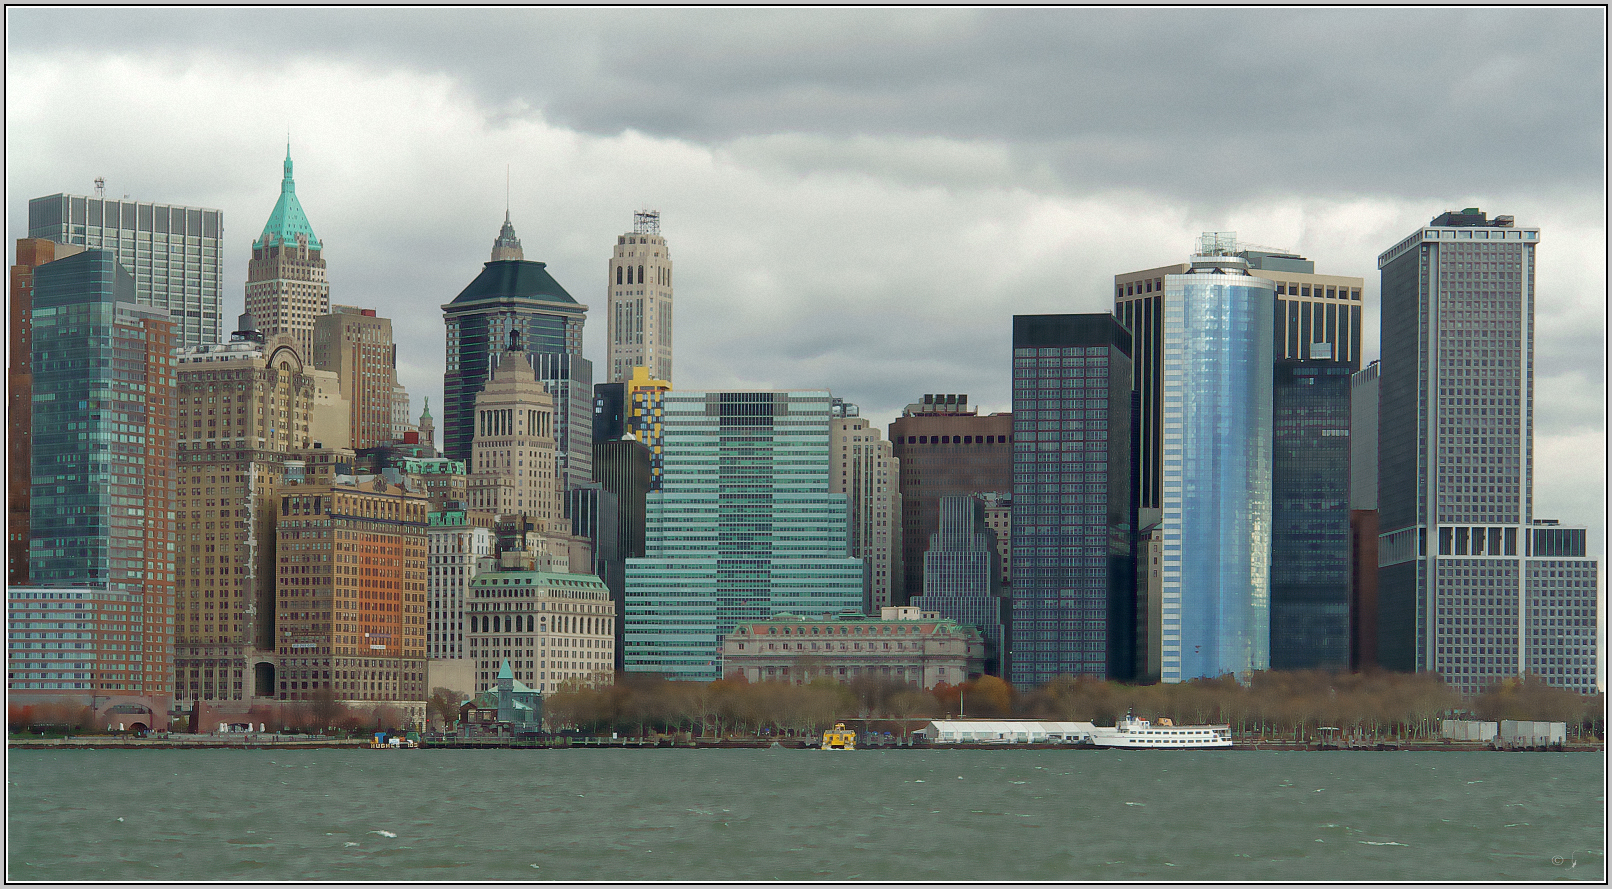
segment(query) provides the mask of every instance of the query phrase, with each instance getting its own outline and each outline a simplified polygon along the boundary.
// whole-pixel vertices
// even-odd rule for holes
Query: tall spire
[[[512,225],[509,209],[506,208],[506,216],[498,238],[495,240],[491,254],[491,261],[514,260],[524,260],[524,254],[520,242],[516,235]]]
[[[310,249],[322,249],[322,244],[315,235],[296,195],[289,139],[288,135],[286,158],[283,165],[283,176],[281,193],[259,239],[253,243],[254,248],[265,246],[272,238],[282,243],[295,245],[299,235],[305,235]]]

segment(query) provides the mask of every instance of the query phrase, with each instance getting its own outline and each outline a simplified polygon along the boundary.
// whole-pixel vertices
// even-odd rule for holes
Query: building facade
[[[850,555],[864,561],[867,578],[868,600],[865,604],[867,614],[892,604],[892,592],[901,575],[899,468],[890,442],[883,440],[879,430],[858,416],[836,416],[832,421],[831,436],[833,460],[830,470],[830,492],[846,495],[849,509]]]
[[[1350,577],[1351,571],[1350,492],[1351,440],[1350,436],[1351,374],[1348,364],[1326,358],[1323,344],[1315,344],[1312,358],[1277,359],[1273,384],[1272,496],[1270,586],[1270,666],[1272,670],[1348,669],[1350,662]]]
[[[426,689],[427,535],[429,504],[423,493],[410,492],[379,477],[335,476],[328,481],[287,479],[278,492],[276,536],[275,683],[279,700],[314,701],[324,692],[351,706],[393,705],[423,724]]]
[[[1013,318],[1013,607],[1009,666],[1015,684],[1036,686],[1060,675],[1086,675],[1124,681],[1134,677],[1136,660],[1135,539],[1137,513],[1132,476],[1135,454],[1130,333],[1113,316],[1103,313],[1088,315],[1020,315]]]
[[[469,507],[501,516],[525,515],[533,519],[546,534],[565,534],[562,489],[558,475],[555,412],[555,400],[543,384],[532,378],[524,351],[517,346],[503,351],[494,374],[476,398],[475,431],[470,462]]]
[[[1379,384],[1380,361],[1372,361],[1369,365],[1352,375],[1350,429],[1351,455],[1350,489],[1351,578],[1350,609],[1351,669],[1357,671],[1377,667],[1377,630],[1378,518],[1377,505],[1378,465],[1377,461]]]
[[[1270,557],[1274,288],[1270,280],[1250,275],[1233,242],[1211,233],[1204,236],[1186,274],[1165,276],[1160,488],[1162,520],[1161,680],[1169,683],[1269,668],[1270,623],[1269,565]]]
[[[534,570],[530,562],[515,558],[513,552],[495,563],[489,561],[471,582],[465,633],[471,659],[475,662],[477,694],[495,685],[499,668],[507,659],[516,677],[540,692],[554,692],[568,681],[609,684],[613,679],[615,610],[605,583],[593,575]]]
[[[665,239],[661,236],[658,211],[635,212],[633,231],[619,236],[608,269],[608,329],[607,364],[610,382],[622,382],[632,378],[635,368],[644,368],[650,376],[670,382],[672,370],[673,265]]]
[[[258,686],[259,664],[273,661],[276,570],[274,536],[278,504],[277,492],[289,460],[299,459],[312,444],[311,421],[314,384],[291,337],[279,336],[271,343],[251,327],[248,314],[229,343],[180,350],[177,359],[178,402],[176,440],[177,460],[176,695],[181,700],[235,701],[274,696],[271,688]]]
[[[967,394],[924,395],[920,402],[909,404],[889,426],[889,438],[899,469],[899,492],[903,518],[900,529],[902,582],[891,591],[900,605],[923,593],[923,554],[930,537],[938,528],[938,504],[941,497],[957,494],[1011,493],[1013,487],[1012,414],[998,413],[982,416],[969,406]]]
[[[135,281],[108,250],[91,249],[34,268],[31,358],[33,381],[29,576],[34,587],[101,589],[121,616],[111,640],[92,644],[103,678],[72,681],[115,682],[127,693],[171,699],[173,688],[175,520],[175,426],[174,327],[166,311],[135,303]],[[27,660],[7,665],[14,682],[62,681],[61,672]]]
[[[349,411],[350,442],[333,443],[359,450],[398,440],[394,432],[396,377],[396,347],[393,341],[391,320],[377,315],[376,310],[339,305],[312,321],[310,339],[312,344],[311,361],[313,366],[336,374]]]
[[[1577,690],[1593,690],[1596,646],[1594,592],[1595,565],[1578,547],[1542,547],[1553,535],[1539,533],[1532,500],[1535,277],[1539,229],[1516,227],[1512,218],[1469,209],[1441,214],[1379,256],[1383,301],[1378,431],[1378,660],[1385,669],[1438,672],[1462,692],[1473,693],[1524,670],[1545,669],[1548,681]]]
[[[309,357],[314,351],[314,321],[330,311],[329,288],[321,242],[314,233],[296,194],[292,163],[288,144],[280,194],[260,236],[253,242],[245,289],[246,311],[254,317],[267,337],[287,335],[296,343],[299,354]]]
[[[594,572],[607,583],[616,607],[616,670],[625,669],[624,652],[626,601],[626,567],[628,559],[645,557],[646,551],[646,503],[650,488],[650,451],[628,433],[612,440],[595,438],[593,471],[598,484],[615,499],[615,523],[613,529],[600,528],[601,541],[608,533],[613,539],[595,549],[595,562],[600,564],[599,552],[614,553],[614,559],[603,560],[602,571]]]
[[[220,342],[223,319],[222,310],[223,267],[220,252],[223,236],[223,214],[220,210],[92,196],[57,194],[29,200],[28,237],[110,252],[134,280],[134,302],[167,311],[174,325],[174,349]]]
[[[985,503],[979,498],[962,495],[950,495],[940,500],[940,528],[932,537],[924,557],[924,594],[913,601],[911,606],[978,630],[984,643],[983,672],[1003,677],[1003,654],[1006,650],[1004,615],[1006,608],[1000,581],[999,556],[994,532],[987,527]]]
[[[70,708],[91,708],[93,725],[121,724],[131,731],[166,729],[171,696],[149,688],[144,667],[145,604],[138,595],[91,585],[51,586],[23,586],[7,587],[7,694],[9,707],[22,708],[41,703],[67,704]]]
[[[560,406],[559,429],[563,456],[578,445],[591,452],[590,435],[571,436],[571,410],[579,409],[584,422],[591,424],[592,391],[591,364],[582,358],[582,338],[587,306],[577,303],[547,271],[544,263],[526,261],[508,219],[481,274],[442,309],[447,330],[443,417],[443,454],[452,459],[469,460],[475,428],[475,398],[491,374],[500,353],[508,343],[511,331],[516,331],[538,378],[549,379],[553,371],[564,370],[575,384],[587,378],[579,406],[571,404],[570,393],[555,393],[566,399]],[[549,354],[569,356],[563,368],[552,368],[549,378],[535,370],[540,356]],[[586,465],[586,459],[567,462],[568,473]],[[587,481],[586,473],[575,481]]]
[[[9,326],[7,464],[8,493],[7,584],[22,586],[28,584],[29,534],[29,507],[31,492],[31,424],[33,389],[32,364],[33,270],[37,266],[81,252],[82,247],[59,244],[46,239],[17,239],[15,261],[10,270]]]
[[[742,674],[748,682],[782,682],[801,685],[825,677],[845,684],[865,677],[900,682],[928,689],[944,683],[957,686],[983,670],[985,645],[977,629],[915,607],[884,607],[876,619],[858,614],[826,615],[815,619],[782,613],[768,619],[746,621],[736,626],[724,641],[722,651],[724,675]]]
[[[463,503],[448,503],[429,513],[427,533],[428,594],[427,655],[430,660],[460,660],[468,657],[464,631],[464,617],[470,586],[481,560],[497,556],[492,514],[465,509]]]
[[[829,491],[831,396],[827,391],[672,392],[665,394],[663,425],[665,468],[663,488],[646,497],[646,556],[627,560],[626,670],[659,672],[675,679],[712,680],[719,678],[722,641],[740,621],[765,618],[777,612],[828,613],[860,610],[863,602],[863,562],[849,556],[846,498]]]

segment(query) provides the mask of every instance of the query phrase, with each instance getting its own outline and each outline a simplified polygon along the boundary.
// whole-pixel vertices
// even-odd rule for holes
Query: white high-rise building
[[[672,360],[673,266],[665,240],[660,233],[658,210],[634,213],[634,230],[620,236],[609,264],[608,279],[608,334],[607,363],[610,382],[623,382],[631,378],[633,367],[646,367],[653,378],[672,381]]]
[[[850,555],[864,560],[868,601],[864,603],[867,614],[878,614],[880,608],[892,606],[892,588],[901,574],[898,563],[901,556],[899,473],[891,442],[883,440],[878,429],[856,414],[856,406],[837,403],[835,416],[831,423],[831,450],[830,493],[848,495]]]
[[[430,514],[428,529],[428,576],[427,655],[430,660],[467,658],[464,621],[466,601],[471,583],[478,570],[478,559],[496,557],[496,537],[489,514],[454,508],[448,508]]]
[[[1456,688],[1471,695],[1502,679],[1532,671],[1554,684],[1587,694],[1596,690],[1597,561],[1585,556],[1585,531],[1536,518],[1531,492],[1535,466],[1533,409],[1536,228],[1517,228],[1512,218],[1469,209],[1441,214],[1378,257],[1383,308],[1378,427],[1378,662],[1390,670],[1439,672]]]

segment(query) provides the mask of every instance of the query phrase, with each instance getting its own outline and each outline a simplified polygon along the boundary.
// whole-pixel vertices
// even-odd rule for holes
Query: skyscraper
[[[315,320],[330,311],[329,290],[321,242],[315,235],[295,191],[292,162],[288,144],[280,195],[260,235],[252,244],[252,255],[248,265],[245,299],[247,312],[252,314],[266,336],[289,335],[296,344],[301,355],[313,355],[313,333]]]
[[[879,608],[892,605],[892,588],[900,582],[900,521],[899,468],[891,446],[867,420],[858,416],[857,406],[838,402],[832,422],[830,492],[847,495],[849,514],[850,554],[864,561],[867,571],[868,599],[867,614],[879,614]]]
[[[985,504],[980,498],[964,495],[947,495],[939,503],[939,529],[932,537],[924,557],[924,593],[910,604],[924,612],[934,612],[959,624],[977,628],[985,642],[985,673],[1001,676],[1005,641],[998,552],[995,534],[986,525]]]
[[[1162,512],[1161,678],[1166,683],[1269,668],[1270,556],[1274,286],[1268,279],[1251,276],[1232,239],[1207,232],[1186,273],[1164,277],[1163,379],[1159,486]]]
[[[1350,611],[1350,664],[1352,671],[1368,670],[1377,666],[1378,554],[1378,465],[1377,461],[1380,361],[1374,361],[1351,377],[1350,443],[1351,449],[1350,498],[1351,572]]]
[[[1273,387],[1273,428],[1270,596],[1270,665],[1273,670],[1319,669],[1344,670],[1350,666],[1350,422],[1351,375],[1348,364],[1325,357],[1331,347],[1319,342],[1312,347],[1311,358],[1277,359]]]
[[[180,350],[177,359],[178,410],[177,449],[179,491],[176,497],[179,557],[176,581],[176,697],[182,700],[240,700],[273,694],[273,689],[257,686],[258,663],[272,660],[274,642],[277,492],[288,461],[312,444],[311,420],[316,383],[289,335],[267,343],[247,314],[229,343]]]
[[[507,219],[482,272],[443,309],[447,330],[442,453],[450,459],[469,460],[475,424],[475,396],[486,382],[512,331],[518,331],[536,380],[559,381],[557,425],[563,478],[577,485],[590,480],[592,397],[592,364],[582,357],[582,337],[587,307],[576,302],[550,274],[542,262],[527,261]],[[572,429],[579,424],[590,428]]]
[[[1011,413],[995,413],[982,417],[970,406],[967,394],[925,394],[920,401],[907,406],[888,428],[894,458],[898,461],[902,520],[900,531],[902,582],[892,589],[893,604],[904,605],[923,592],[923,555],[931,535],[938,529],[939,498],[953,494],[1011,493],[1013,486],[1013,452],[1011,446],[1014,423]]]
[[[1312,343],[1328,343],[1333,356],[1358,371],[1362,353],[1362,278],[1315,274],[1313,261],[1287,251],[1235,245],[1233,252],[1247,262],[1249,274],[1273,281],[1276,293],[1273,352],[1275,358],[1308,358]],[[1161,501],[1160,483],[1163,404],[1161,400],[1165,340],[1163,336],[1167,298],[1164,284],[1166,276],[1186,274],[1191,266],[1183,263],[1115,275],[1115,314],[1134,336],[1134,384],[1142,403],[1141,421],[1140,506],[1157,509]],[[1235,233],[1221,233],[1229,243]]]
[[[1515,227],[1513,218],[1470,209],[1443,213],[1379,256],[1383,299],[1379,424],[1379,491],[1378,660],[1387,669],[1439,672],[1460,690],[1473,693],[1502,678],[1532,669],[1556,684],[1581,691],[1593,690],[1596,659],[1596,562],[1585,558],[1582,534],[1535,519],[1532,499],[1535,276],[1539,229]]]
[[[174,348],[216,343],[221,340],[222,263],[219,254],[224,233],[221,210],[105,198],[99,193],[95,196],[56,194],[29,201],[28,236],[108,251],[134,279],[134,302],[166,310],[174,325]]]
[[[174,596],[175,388],[172,364],[174,329],[166,311],[135,303],[135,281],[109,251],[94,249],[38,266],[34,271],[32,364],[33,390],[30,526],[30,581],[37,586],[99,588],[120,603],[107,608],[120,613],[120,648],[86,649],[103,689],[144,695],[173,695]],[[11,671],[34,672],[31,664],[11,662]]]
[[[533,378],[517,334],[510,348],[503,350],[493,376],[483,387],[476,400],[476,430],[469,466],[469,508],[504,516],[524,515],[534,519],[545,536],[570,533],[563,521],[563,491],[556,473],[555,400],[542,383]]]
[[[464,628],[470,585],[478,570],[478,559],[495,557],[494,516],[488,513],[466,510],[462,502],[451,502],[428,515],[428,574],[427,655],[429,659],[464,659],[468,657]]]
[[[1128,680],[1135,675],[1136,593],[1134,548],[1137,513],[1132,476],[1135,453],[1130,334],[1113,316],[1103,313],[1087,315],[1021,315],[1013,317],[1013,491],[1012,495],[1013,597],[1009,666],[1014,683],[1032,687],[1064,674]]]
[[[32,363],[33,271],[37,266],[81,252],[83,247],[64,245],[45,239],[17,239],[15,261],[10,270],[7,461],[8,494],[7,584],[18,585],[28,584],[29,538],[29,516],[31,489],[31,423],[33,392]]]
[[[633,367],[645,367],[650,376],[670,382],[672,372],[672,316],[673,308],[672,265],[667,244],[661,235],[658,211],[635,212],[632,232],[620,235],[608,268],[608,331],[607,364],[610,382],[626,382],[633,374]]]
[[[391,320],[377,315],[376,310],[337,305],[330,312],[314,319],[311,328],[311,365],[335,373],[349,408],[350,442],[333,443],[356,450],[374,447],[395,439],[396,381],[396,347],[393,341]]]
[[[860,610],[863,601],[862,560],[848,556],[846,496],[829,492],[831,396],[827,391],[700,392],[674,390],[665,394],[663,429],[665,468],[663,488],[648,496],[646,557],[627,562],[626,670],[659,672],[678,679],[712,680],[721,677],[719,657],[724,636],[740,621],[767,618],[778,612],[812,615]]]

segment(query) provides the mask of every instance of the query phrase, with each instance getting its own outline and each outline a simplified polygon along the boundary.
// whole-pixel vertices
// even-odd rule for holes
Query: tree
[[[443,730],[452,730],[457,722],[460,707],[463,702],[470,699],[471,695],[443,687],[436,687],[432,689],[427,709],[429,714],[434,714]]]
[[[344,714],[346,707],[337,698],[334,690],[327,685],[314,691],[310,703],[310,715],[313,728],[323,731],[332,727]]]

